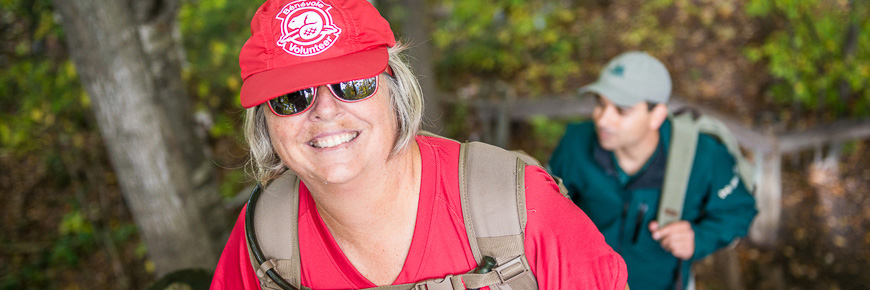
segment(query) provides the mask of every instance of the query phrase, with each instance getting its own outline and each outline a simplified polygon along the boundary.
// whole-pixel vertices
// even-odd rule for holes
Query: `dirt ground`
[[[807,154],[784,160],[782,218],[778,245],[771,248],[760,247],[745,239],[733,249],[720,252],[696,264],[698,289],[870,289],[870,280],[866,268],[870,261],[870,199],[867,194],[870,183],[870,142],[856,143],[849,154],[844,155],[837,164],[812,163],[814,157]]]

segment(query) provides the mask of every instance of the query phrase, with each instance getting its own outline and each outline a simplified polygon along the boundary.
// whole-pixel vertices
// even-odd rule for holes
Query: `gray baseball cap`
[[[668,70],[660,61],[644,52],[633,51],[623,53],[609,61],[602,70],[597,81],[581,88],[579,92],[581,96],[587,93],[596,93],[606,98],[618,106],[623,107],[632,106],[639,102],[666,103],[671,95],[672,83]]]

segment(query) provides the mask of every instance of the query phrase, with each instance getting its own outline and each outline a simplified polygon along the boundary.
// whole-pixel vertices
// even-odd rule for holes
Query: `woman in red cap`
[[[621,257],[613,251],[583,212],[561,194],[553,180],[539,165],[499,166],[483,157],[485,170],[469,170],[469,176],[456,174],[480,155],[471,151],[465,157],[459,142],[435,136],[419,134],[423,101],[416,78],[399,54],[403,46],[397,45],[388,23],[368,1],[298,0],[269,0],[259,8],[252,19],[252,35],[239,54],[242,73],[241,103],[246,109],[245,135],[250,148],[252,173],[260,183],[232,231],[215,273],[211,289],[303,289],[358,289],[397,284],[393,289],[441,289],[490,288],[595,289],[626,289],[626,267]],[[505,168],[512,174],[507,194],[524,198],[475,201],[473,182],[464,179],[481,171],[495,172]],[[514,236],[500,236],[491,224],[502,223],[504,210],[486,213],[488,205],[506,202],[513,204]],[[518,237],[512,242],[488,244],[503,238]],[[519,251],[515,257],[505,254],[512,247]],[[475,203],[484,206],[484,210],[474,208]]]

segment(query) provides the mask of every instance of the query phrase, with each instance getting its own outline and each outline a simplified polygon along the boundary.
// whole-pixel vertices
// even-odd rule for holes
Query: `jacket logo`
[[[722,188],[718,190],[717,194],[720,199],[724,199],[733,193],[733,192],[738,185],[740,180],[739,179],[737,171],[737,165],[735,165],[732,170],[734,174],[732,178],[728,184],[727,184]]]
[[[276,19],[281,21],[281,31],[282,35],[277,42],[277,45],[290,54],[303,57],[316,55],[325,51],[335,43],[341,33],[341,29],[335,25],[329,12],[333,7],[320,1],[300,0],[286,4],[276,16]]]

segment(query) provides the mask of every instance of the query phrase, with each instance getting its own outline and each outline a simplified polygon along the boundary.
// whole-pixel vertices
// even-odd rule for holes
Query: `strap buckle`
[[[443,278],[439,278],[431,279],[415,284],[413,290],[452,290],[454,289],[451,281],[453,276],[454,275],[448,275]]]
[[[272,269],[277,266],[277,261],[273,258],[274,259],[270,259],[263,262],[257,270],[256,268],[256,273],[258,277],[263,278],[268,270]]]
[[[521,255],[493,269],[498,275],[501,284],[506,283],[515,278],[529,271],[528,268],[523,260],[523,256]]]

